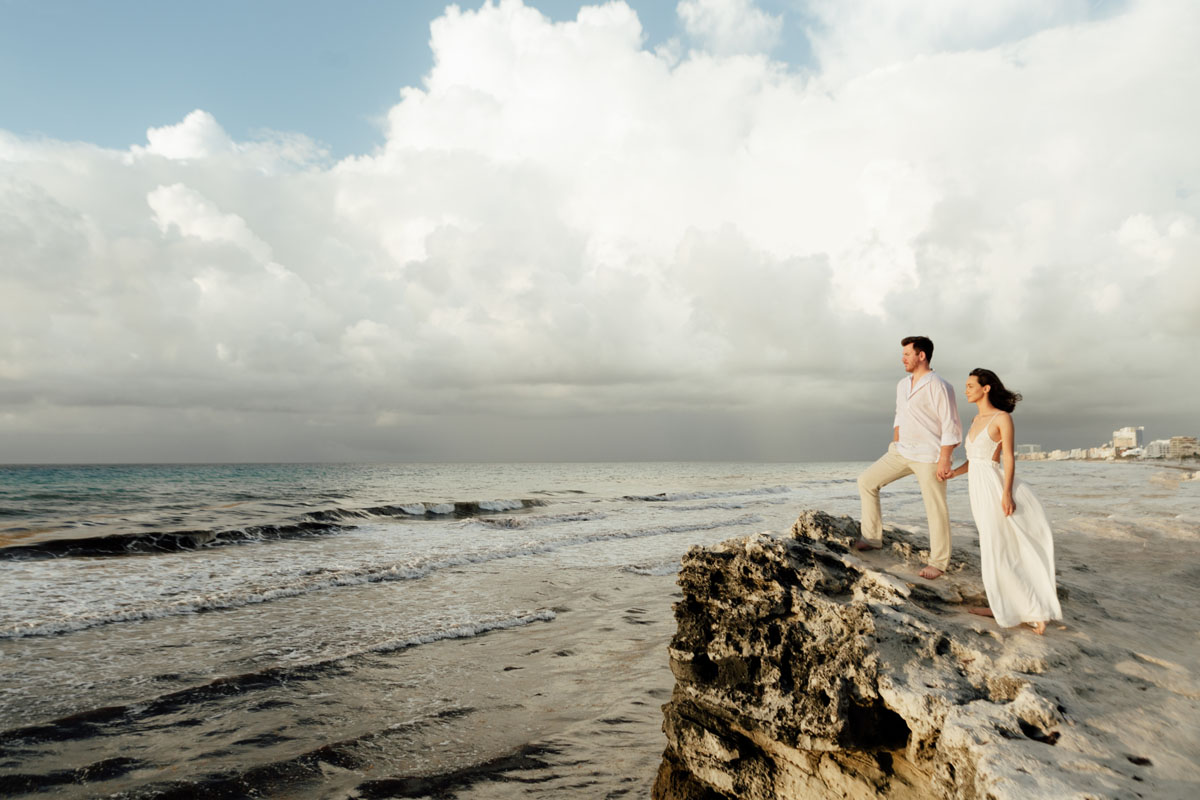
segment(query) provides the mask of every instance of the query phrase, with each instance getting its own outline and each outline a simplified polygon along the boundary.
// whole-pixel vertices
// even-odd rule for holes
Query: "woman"
[[[982,577],[990,608],[971,609],[971,613],[994,617],[1003,628],[1025,623],[1041,636],[1049,620],[1062,618],[1056,591],[1052,532],[1040,502],[1028,486],[1015,478],[1014,425],[1010,414],[1022,395],[1007,390],[996,374],[988,369],[973,369],[966,382],[966,399],[977,406],[977,413],[964,439],[968,461],[952,471],[952,477],[969,472],[969,498],[980,541]]]

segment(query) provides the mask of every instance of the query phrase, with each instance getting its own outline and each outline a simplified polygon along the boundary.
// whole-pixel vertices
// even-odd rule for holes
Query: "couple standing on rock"
[[[925,336],[911,336],[901,340],[903,365],[908,374],[897,386],[893,441],[887,452],[858,477],[862,508],[861,537],[854,545],[860,552],[883,547],[879,488],[911,473],[918,478],[929,523],[931,557],[919,576],[932,581],[948,570],[950,554],[950,530],[945,481],[970,471],[969,491],[972,513],[980,536],[981,570],[990,609],[972,609],[973,613],[993,617],[1004,627],[1026,623],[1041,635],[1050,619],[1062,619],[1055,586],[1052,534],[1042,506],[1029,487],[1015,478],[1014,429],[1010,414],[1021,396],[1006,389],[995,373],[985,369],[973,369],[966,381],[966,399],[978,407],[966,440],[967,462],[952,469],[952,453],[963,438],[953,387],[932,370],[933,342]]]

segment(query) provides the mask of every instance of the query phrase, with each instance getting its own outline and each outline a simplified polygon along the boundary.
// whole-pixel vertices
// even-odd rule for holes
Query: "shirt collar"
[[[909,383],[910,387],[909,392],[910,396],[918,390],[925,384],[934,378],[935,373],[932,369],[923,376],[914,384],[912,383],[911,376],[909,376]]]

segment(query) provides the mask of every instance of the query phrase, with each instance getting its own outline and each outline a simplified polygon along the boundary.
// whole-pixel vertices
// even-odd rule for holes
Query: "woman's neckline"
[[[1001,412],[998,409],[986,415],[977,415],[973,421],[971,427],[974,428],[974,423],[982,419],[989,419],[999,413]],[[977,441],[979,432],[976,432],[973,436],[968,430],[968,440],[971,442]],[[986,431],[989,426],[984,424],[981,429],[982,431]],[[995,442],[994,440],[990,440],[990,435],[988,440]]]

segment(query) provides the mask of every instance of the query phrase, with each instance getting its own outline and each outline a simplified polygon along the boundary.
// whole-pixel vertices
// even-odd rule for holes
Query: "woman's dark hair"
[[[1022,395],[1007,389],[997,375],[989,369],[977,368],[969,372],[970,376],[975,376],[982,387],[991,387],[987,397],[992,405],[1001,411],[1012,412],[1018,402],[1022,399]]]

